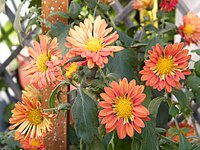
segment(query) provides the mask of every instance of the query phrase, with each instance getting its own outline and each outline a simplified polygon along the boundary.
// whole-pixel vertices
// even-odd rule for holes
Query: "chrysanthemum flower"
[[[44,140],[45,139],[41,138],[36,139],[28,137],[25,139],[20,140],[20,143],[22,147],[26,150],[45,150]]]
[[[67,78],[71,79],[73,75],[77,70],[78,67],[81,66],[85,66],[87,63],[84,61],[75,62],[71,62],[67,63],[67,61],[71,58],[65,57],[64,57],[61,63],[64,68],[66,69],[66,73],[65,74]]]
[[[102,118],[101,124],[105,124],[106,132],[108,133],[116,129],[119,138],[122,139],[127,135],[131,137],[134,135],[134,130],[138,132],[139,133],[141,133],[141,128],[142,128],[146,127],[143,121],[148,120],[149,111],[141,104],[144,100],[146,96],[143,92],[144,88],[144,86],[140,86],[136,84],[135,80],[131,80],[129,84],[126,78],[123,78],[125,79],[119,81],[119,83],[118,83],[114,81],[111,83],[111,87],[105,87],[104,89],[105,93],[101,93],[100,95],[104,101],[100,101],[98,105],[104,109],[99,112],[99,118]]]
[[[191,45],[189,44],[192,43],[197,44],[200,40],[200,17],[199,19],[197,15],[196,15],[191,12],[190,11],[187,15],[183,16],[183,25],[180,25],[178,29],[179,33],[182,37],[186,43],[187,45]]]
[[[40,100],[42,95],[41,96],[41,92],[33,85],[30,84],[24,87],[26,88],[22,91],[23,95],[25,95],[27,98],[32,99],[36,99]]]
[[[70,37],[65,37],[68,42],[66,45],[67,48],[70,48],[69,53],[68,51],[67,57],[73,57],[79,55],[81,55],[81,57],[86,58],[87,64],[89,68],[93,68],[95,64],[101,68],[103,68],[105,63],[106,65],[108,62],[108,58],[106,58],[110,55],[113,56],[113,53],[116,52],[120,51],[124,48],[120,46],[108,46],[111,44],[115,42],[118,38],[119,37],[117,33],[115,32],[109,35],[108,34],[112,31],[112,27],[106,29],[107,25],[106,21],[99,16],[98,16],[93,23],[88,19],[84,19],[84,23],[80,22],[79,26],[75,26],[74,29],[70,29],[69,32]]]
[[[171,10],[175,9],[176,5],[177,7],[178,1],[179,0],[162,0],[160,4],[160,6],[162,10],[170,12]]]
[[[17,103],[12,111],[12,116],[9,120],[10,124],[12,124],[10,127],[10,129],[16,129],[16,132],[25,138],[27,138],[29,135],[31,139],[32,138],[37,138],[45,136],[47,133],[48,132],[52,131],[52,128],[53,124],[52,124],[50,119],[56,118],[54,114],[45,113],[41,108],[41,104],[38,100],[34,99],[28,99],[26,96],[22,95],[22,103],[20,102]]]
[[[152,7],[154,2],[154,0],[135,0],[132,5],[133,9],[140,10],[144,9],[148,9]]]
[[[34,49],[30,47],[28,48],[30,56],[33,58],[30,63],[25,69],[27,72],[27,74],[30,78],[30,83],[36,84],[40,87],[38,88],[44,88],[48,86],[48,85],[53,86],[59,80],[57,80],[62,74],[61,70],[59,66],[60,62],[59,58],[61,57],[60,51],[57,46],[57,40],[58,39],[54,38],[51,43],[49,39],[46,35],[40,35],[40,43],[34,41],[34,45],[35,51]]]
[[[189,69],[188,68],[188,62],[192,55],[188,55],[188,50],[184,49],[183,50],[184,43],[175,43],[174,45],[170,44],[165,47],[163,52],[161,45],[157,44],[156,47],[152,47],[153,50],[149,50],[148,52],[150,56],[149,55],[149,60],[145,60],[145,66],[142,68],[145,70],[140,71],[140,74],[142,74],[141,80],[146,82],[146,86],[151,86],[155,89],[159,90],[165,89],[169,92],[171,92],[173,87],[178,88],[180,88],[180,82],[179,84],[180,79],[185,79],[185,75],[189,75],[191,73]]]

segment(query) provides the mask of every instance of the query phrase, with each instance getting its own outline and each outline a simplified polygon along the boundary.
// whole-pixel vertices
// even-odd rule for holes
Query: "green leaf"
[[[6,5],[5,0],[0,0],[0,13],[5,13],[3,14],[7,13],[5,11],[5,3]]]
[[[200,56],[200,49],[195,49],[197,50],[193,50],[190,52],[195,53]]]
[[[174,106],[171,106],[169,110],[169,114],[173,116],[171,117],[174,117],[178,115],[179,111],[179,109],[173,105]]]
[[[68,12],[69,16],[74,19],[78,18],[79,14],[80,14],[81,8],[79,4],[75,1],[72,1],[70,4]]]
[[[97,106],[94,100],[89,96],[81,89],[78,89],[78,93],[74,103],[72,107],[72,114],[75,125],[75,129],[78,136],[79,137],[87,144],[91,144],[92,142],[98,134],[98,124],[99,126],[98,118],[97,114],[98,114]]]
[[[121,31],[117,31],[119,35],[119,39],[126,44],[124,45],[126,46],[130,46],[133,41],[133,39],[125,33]]]
[[[92,8],[96,8],[95,7],[97,4],[97,0],[85,0],[86,3],[88,7]]]
[[[52,16],[59,16],[64,18],[68,18],[69,17],[68,14],[62,11],[55,11],[57,12],[53,12],[49,14],[46,18],[47,19]]]
[[[157,135],[156,130],[155,120],[152,118],[151,117],[151,121],[145,122],[145,128],[143,128],[142,133],[141,135],[143,139],[142,140],[141,142],[142,144],[141,150],[154,150],[158,149],[158,139]]]
[[[191,88],[193,92],[197,92],[200,88],[200,77],[199,77],[194,73],[190,75],[187,79],[187,85]]]
[[[53,89],[51,94],[50,95],[48,100],[49,104],[50,109],[51,108],[54,108],[55,107],[55,103],[57,96],[57,91],[61,84],[64,84],[62,83],[59,84]]]
[[[180,106],[181,111],[183,111],[187,108],[188,104],[188,100],[185,94],[182,90],[173,89],[172,94],[174,94],[178,101]]]
[[[200,60],[194,63],[196,64],[194,66],[196,75],[200,77]]]
[[[81,140],[77,137],[74,127],[71,125],[69,125],[69,138],[70,136],[69,140],[69,144],[72,145],[79,145],[80,141]]]
[[[140,141],[135,138],[134,139],[133,141],[132,139],[131,150],[140,150],[141,148],[141,141]]]
[[[191,145],[187,139],[182,133],[182,132],[179,131],[180,142],[179,143],[179,149],[182,150],[191,150]]]
[[[110,72],[114,73],[118,75],[122,78],[125,77],[129,79],[130,81],[133,77],[133,75],[134,69],[132,64],[136,63],[135,62],[135,59],[137,59],[135,55],[134,51],[127,49],[125,49],[120,52],[116,53],[113,59],[108,61],[110,61],[110,62],[107,66],[110,71]]]
[[[105,12],[109,10],[110,9],[109,5],[103,3],[99,3],[98,6]]]
[[[148,109],[151,115],[155,118],[157,117],[158,109],[162,101],[166,100],[166,98],[164,97],[156,97],[158,98],[154,98],[150,103],[148,107]]]
[[[69,30],[70,26],[69,25],[65,25],[65,24],[61,22],[58,22],[56,23],[51,26],[51,30],[50,32],[53,36],[57,37],[57,38],[59,42],[59,48],[62,50],[63,54],[66,54],[68,51],[66,47],[65,46],[66,41],[67,43],[66,38],[68,35]]]

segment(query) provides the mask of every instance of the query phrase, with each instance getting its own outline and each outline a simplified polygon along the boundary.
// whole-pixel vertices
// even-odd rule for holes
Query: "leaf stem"
[[[93,17],[95,18],[96,12],[98,5],[100,2],[100,0],[98,0],[98,1],[94,9]]]
[[[105,84],[107,85],[105,86],[109,86],[109,84],[107,80],[106,81],[106,77],[102,69],[100,68],[98,69],[103,79]]]

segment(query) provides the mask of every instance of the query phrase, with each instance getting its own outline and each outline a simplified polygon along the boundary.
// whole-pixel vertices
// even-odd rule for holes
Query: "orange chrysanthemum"
[[[189,69],[188,68],[188,61],[191,57],[191,55],[188,55],[188,50],[184,49],[183,50],[184,43],[175,43],[174,45],[170,44],[165,47],[163,52],[161,45],[157,44],[156,47],[152,46],[153,50],[149,50],[148,52],[150,56],[149,55],[149,60],[145,60],[145,66],[142,68],[145,70],[140,71],[140,74],[142,74],[141,81],[146,81],[146,85],[148,86],[152,86],[154,89],[158,89],[159,91],[163,89],[165,89],[169,92],[171,92],[173,87],[180,88],[180,82],[179,84],[180,79],[185,79],[185,75],[189,75],[191,73]]]
[[[191,12],[190,11],[187,15],[183,16],[183,25],[180,25],[178,29],[179,33],[182,37],[186,43],[187,45],[191,45],[189,44],[192,43],[197,44],[200,40],[200,17],[199,19],[197,15],[196,15]]]
[[[40,43],[34,41],[34,45],[35,51],[34,49],[30,47],[28,48],[30,56],[33,58],[30,63],[25,69],[27,72],[27,74],[30,78],[30,83],[32,84],[36,84],[40,87],[38,88],[44,88],[48,86],[48,85],[53,86],[55,85],[59,78],[62,74],[61,70],[59,66],[60,65],[60,61],[59,58],[61,58],[60,50],[58,49],[57,44],[57,40],[58,39],[54,38],[51,43],[49,39],[46,35],[40,35]]]
[[[141,104],[144,100],[146,96],[143,92],[144,88],[144,86],[140,86],[136,84],[135,80],[131,80],[129,84],[126,78],[123,78],[125,79],[119,81],[119,83],[118,83],[114,81],[111,83],[111,87],[105,87],[104,89],[105,93],[101,93],[100,95],[103,99],[103,101],[100,101],[98,105],[104,109],[99,112],[99,118],[102,118],[101,124],[105,124],[106,132],[108,133],[112,131],[116,128],[117,132],[119,138],[122,139],[127,135],[131,137],[134,135],[134,130],[135,130],[139,133],[141,133],[141,128],[142,128],[146,127],[143,121],[145,121],[149,120],[149,111]]]
[[[67,78],[71,79],[73,75],[77,70],[78,67],[81,66],[85,66],[87,63],[84,61],[75,62],[71,62],[67,63],[67,61],[71,58],[65,57],[64,57],[61,63],[64,68],[66,69],[66,73],[65,74]]]
[[[186,137],[190,136],[194,136],[195,134],[195,132],[194,127],[193,127],[190,125],[185,121],[178,123],[180,130],[184,136],[185,135]],[[173,127],[175,130],[176,126],[174,123],[173,125],[171,125],[169,130],[167,130],[166,135],[168,137],[172,137],[172,140],[176,142],[179,142],[180,140],[179,133],[177,132],[171,132],[170,131],[171,128],[172,130],[173,131]],[[190,143],[193,139],[191,138],[189,139]],[[185,128],[185,130],[182,129]]]
[[[23,95],[22,96],[22,103],[20,102],[17,103],[12,111],[12,116],[9,120],[10,124],[12,124],[10,127],[10,129],[16,129],[17,135],[20,135],[26,138],[30,135],[30,138],[37,138],[45,136],[47,133],[48,132],[52,131],[52,127],[53,125],[50,120],[50,119],[55,118],[55,115],[53,114],[46,113],[39,107],[41,107],[41,103],[36,99],[30,99]]]
[[[109,35],[108,34],[112,31],[112,27],[106,29],[107,25],[106,21],[99,16],[98,16],[93,23],[88,19],[84,19],[84,23],[80,22],[79,26],[75,26],[74,29],[69,29],[69,35],[71,35],[65,39],[69,42],[66,45],[67,48],[70,48],[69,53],[68,51],[67,57],[73,57],[79,55],[81,55],[81,57],[86,58],[87,64],[89,68],[93,68],[95,64],[101,68],[103,68],[105,63],[106,65],[108,62],[108,58],[106,58],[110,55],[113,56],[113,52],[121,51],[123,48],[120,46],[108,46],[111,44],[115,42],[118,38],[119,37],[117,33],[115,32]]]
[[[20,143],[22,147],[26,150],[45,150],[44,140],[45,139],[41,138],[36,139],[28,137],[25,139],[20,140]]]
[[[36,99],[41,100],[41,98],[42,96],[40,91],[33,85],[29,84],[30,85],[25,86],[24,90],[22,91],[23,95],[25,95],[27,98],[32,99]]]
[[[178,1],[179,0],[162,0],[160,4],[160,6],[162,10],[170,12],[171,10],[175,9],[176,5],[177,7]]]
[[[152,7],[154,2],[154,0],[135,0],[132,5],[132,8],[137,10],[148,9]]]

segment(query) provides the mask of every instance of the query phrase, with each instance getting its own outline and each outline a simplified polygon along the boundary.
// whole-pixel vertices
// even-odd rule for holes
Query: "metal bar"
[[[183,0],[179,0],[179,2],[177,6],[178,10],[180,11],[183,16],[187,14],[187,12],[191,11],[190,10],[186,4],[185,4]]]
[[[5,7],[6,15],[7,15],[9,19],[12,23],[13,24],[15,19],[15,15],[13,13],[7,5],[6,3]]]
[[[128,27],[130,27],[134,25],[132,21],[126,16],[132,11],[132,6],[130,10],[130,7],[128,11],[130,12],[128,14],[126,13],[125,17],[124,14],[121,18],[120,14],[123,13],[124,13],[124,10],[127,9],[127,5],[125,8],[124,9],[118,0],[113,0],[115,1],[111,2],[111,6],[116,13],[117,14],[119,14],[115,19],[115,24],[117,25],[121,24],[119,23],[124,20],[125,21],[125,25]],[[131,3],[135,0],[132,0],[128,5],[133,4]]]
[[[7,71],[5,70],[4,69],[2,76],[3,74],[3,78],[4,78],[7,85],[9,85],[10,88],[11,86],[11,88],[15,94],[16,98],[19,100],[21,100],[21,97],[22,93],[18,85],[14,83],[14,82]]]
[[[22,49],[22,46],[18,46],[16,50],[12,52],[12,53],[6,60],[3,64],[0,64],[0,76],[2,73],[10,62],[15,58]]]

